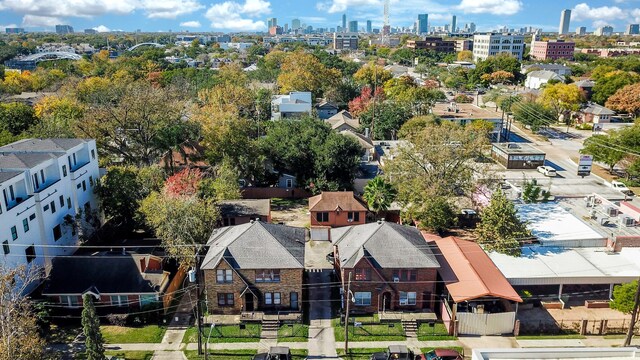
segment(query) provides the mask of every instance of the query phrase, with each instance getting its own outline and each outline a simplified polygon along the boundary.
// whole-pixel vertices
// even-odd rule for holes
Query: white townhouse
[[[74,139],[25,139],[0,147],[0,243],[2,247],[0,254],[0,266],[15,267],[28,264],[44,267],[47,274],[50,269],[51,259],[56,256],[73,254],[79,245],[78,228],[70,219],[74,219],[79,212],[84,219],[90,219],[98,208],[97,198],[94,193],[94,188],[99,177],[99,171],[96,144],[94,140]]]

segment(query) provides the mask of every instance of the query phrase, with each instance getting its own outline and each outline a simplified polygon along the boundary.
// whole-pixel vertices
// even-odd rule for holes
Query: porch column
[[[560,299],[562,295],[563,285],[564,284],[560,284],[559,286],[558,297]]]
[[[613,294],[614,284],[610,284],[609,293],[609,299],[612,299],[613,298]]]

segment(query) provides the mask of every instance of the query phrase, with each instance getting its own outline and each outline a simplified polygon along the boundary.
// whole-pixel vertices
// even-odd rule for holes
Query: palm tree
[[[382,212],[387,210],[396,197],[396,191],[390,183],[386,182],[383,178],[379,176],[368,182],[368,183],[365,187],[363,197],[367,203],[371,211],[378,215]]]

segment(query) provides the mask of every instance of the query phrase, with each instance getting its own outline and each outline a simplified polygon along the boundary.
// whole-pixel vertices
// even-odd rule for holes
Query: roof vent
[[[378,220],[377,223],[380,224],[384,223],[386,221],[384,220],[386,219],[382,218]]]
[[[252,219],[250,221],[251,225],[252,224],[256,221]]]

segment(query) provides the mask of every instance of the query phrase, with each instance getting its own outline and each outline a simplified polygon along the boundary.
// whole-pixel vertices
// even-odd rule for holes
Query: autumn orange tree
[[[608,99],[605,105],[613,110],[621,112],[625,112],[636,115],[636,116],[640,115],[640,83],[628,85],[617,91],[610,97]]]

